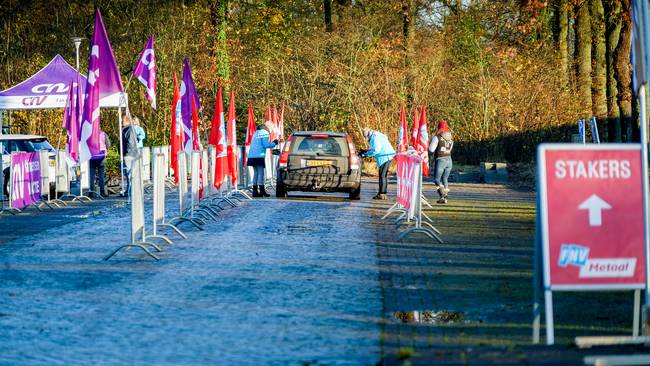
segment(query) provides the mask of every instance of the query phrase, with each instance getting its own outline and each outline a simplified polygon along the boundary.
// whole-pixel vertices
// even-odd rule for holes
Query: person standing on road
[[[137,141],[137,147],[139,148],[143,148],[144,146],[144,141],[146,137],[146,135],[145,131],[142,126],[141,128],[140,121],[137,117],[133,117],[133,123]]]
[[[449,191],[448,184],[448,180],[452,167],[452,161],[451,154],[453,146],[453,139],[447,123],[445,120],[440,120],[438,123],[437,133],[432,137],[429,147],[429,152],[433,153],[435,161],[434,176],[434,182],[437,187],[437,191],[440,197],[437,203],[442,204],[446,204]]]
[[[134,158],[138,156],[139,150],[137,143],[137,138],[135,129],[132,123],[131,117],[125,116],[123,120],[124,126],[122,130],[122,152],[124,159],[123,169],[127,185],[125,194],[130,195],[130,184],[131,179],[130,175]]]
[[[391,161],[395,156],[395,152],[386,135],[368,128],[363,128],[363,137],[368,141],[369,149],[361,152],[361,157],[375,157],[379,174],[379,186],[377,195],[374,196],[373,199],[386,200],[387,186],[387,177]]]
[[[89,162],[89,166],[90,190],[96,193],[95,189],[95,180],[96,172],[99,182],[99,195],[103,197],[107,197],[107,194],[105,186],[105,160],[108,150],[111,146],[110,141],[108,137],[104,131],[100,131],[100,150],[98,154],[92,156]]]
[[[252,138],[249,151],[246,165],[253,167],[254,171],[253,178],[253,197],[267,197],[271,196],[265,191],[265,161],[267,149],[273,149],[279,142],[277,139],[273,141],[269,141],[270,137],[267,126],[259,125]]]

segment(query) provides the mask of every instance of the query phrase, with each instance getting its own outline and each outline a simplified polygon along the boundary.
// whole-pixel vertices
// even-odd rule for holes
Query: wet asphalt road
[[[122,204],[104,204],[81,220],[62,220],[52,229],[4,243],[0,247],[0,365],[50,365],[91,364],[176,365],[221,364],[225,365],[298,364],[374,364],[382,357],[380,330],[383,316],[383,305],[371,225],[374,217],[369,210],[370,187],[366,186],[363,201],[351,202],[341,196],[331,198],[296,197],[285,200],[268,199],[245,202],[239,207],[224,211],[216,222],[209,223],[203,232],[181,225],[189,236],[189,240],[177,240],[161,254],[161,261],[155,263],[136,250],[120,253],[108,263],[101,260],[111,249],[128,240],[130,219],[128,209]],[[17,226],[21,219],[2,217],[0,223],[6,231],[9,222]],[[175,194],[170,194],[168,206],[173,214]],[[30,225],[26,217],[22,225]]]

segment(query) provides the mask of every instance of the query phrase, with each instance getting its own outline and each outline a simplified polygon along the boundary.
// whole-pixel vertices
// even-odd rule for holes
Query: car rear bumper
[[[348,192],[357,188],[360,186],[360,173],[357,171],[352,171],[351,174],[336,174],[300,172],[292,172],[282,169],[278,171],[278,179],[284,186],[286,190],[314,191],[321,192]]]

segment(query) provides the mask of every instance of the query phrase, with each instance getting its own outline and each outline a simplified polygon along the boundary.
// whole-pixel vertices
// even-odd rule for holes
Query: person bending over
[[[385,135],[377,131],[367,128],[363,128],[363,137],[368,141],[369,146],[369,150],[362,150],[360,155],[363,157],[375,157],[379,174],[378,191],[377,195],[374,196],[373,199],[386,200],[387,186],[387,178],[390,165],[391,162],[395,156],[395,151],[388,139]]]

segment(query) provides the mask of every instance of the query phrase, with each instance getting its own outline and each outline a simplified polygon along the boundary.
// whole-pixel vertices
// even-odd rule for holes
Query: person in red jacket
[[[448,124],[445,120],[440,120],[438,123],[437,133],[432,137],[429,147],[429,152],[433,154],[435,159],[434,178],[434,182],[437,186],[437,191],[440,197],[437,203],[442,204],[446,204],[449,191],[448,184],[448,179],[453,165],[452,162],[451,154],[453,146],[453,139]]]

